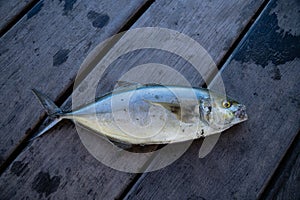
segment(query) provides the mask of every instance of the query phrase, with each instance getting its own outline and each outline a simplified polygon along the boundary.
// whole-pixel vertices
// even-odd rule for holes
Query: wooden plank
[[[300,135],[298,134],[294,140],[286,154],[276,170],[274,175],[271,179],[263,194],[262,193],[261,199],[295,199],[295,200],[300,198],[300,193],[299,189],[300,185],[300,159],[299,155],[300,151]]]
[[[117,198],[122,196],[122,192],[135,175],[116,171],[104,166],[93,158],[80,144],[78,136],[74,134],[75,130],[70,123],[63,123],[42,138],[37,140],[20,154],[10,167],[2,175],[0,181],[0,188],[5,198],[17,198],[21,197],[28,198],[60,198],[69,197],[78,199],[88,194],[90,198]],[[261,4],[262,1],[210,2],[202,2],[187,1],[182,3],[173,1],[170,5],[167,1],[155,2],[136,24],[135,27],[152,26],[158,26],[171,28],[180,31],[186,31],[190,36],[204,44],[210,53],[219,62],[222,57],[233,42],[238,36],[244,26],[248,23],[252,16]],[[124,66],[119,64],[125,61],[126,66],[131,66],[149,61],[159,61],[163,64],[165,59],[172,57],[164,57],[154,52],[152,55],[147,54],[150,50],[140,54],[135,52],[118,60],[113,64],[116,66]],[[112,82],[122,75],[122,71],[131,67],[114,69],[117,74],[111,77],[106,75],[100,84],[103,92],[112,88]],[[169,60],[164,63],[174,64],[174,67],[180,68],[179,65],[187,66],[186,62],[182,61],[178,60]],[[166,19],[170,21],[174,13],[181,13],[176,19],[177,23],[170,22],[163,24]],[[222,13],[227,18],[226,22],[212,19],[218,18]],[[47,88],[46,84],[50,80],[43,80],[40,88]],[[50,96],[55,98],[55,93],[51,93],[55,88],[54,85],[51,89]],[[191,14],[198,14],[195,20],[189,20],[193,15]],[[244,13],[240,13],[240,8],[244,8]],[[83,57],[78,53],[78,60]],[[220,31],[226,27],[226,31],[222,32]],[[76,66],[76,60],[71,62]],[[193,73],[186,74],[193,77]],[[32,111],[36,108],[27,108]],[[56,78],[54,82],[61,81]],[[201,18],[201,26],[198,25]],[[198,79],[194,79],[194,85],[195,83]],[[68,36],[64,36],[68,41]],[[66,191],[71,191],[67,195]],[[40,89],[42,92],[46,89]],[[56,77],[61,78],[58,74]],[[63,85],[58,83],[55,85]],[[216,34],[216,29],[219,30]]]
[[[125,0],[113,5],[110,1],[99,2],[97,1],[90,2],[78,1],[60,1],[45,1],[37,12],[30,12],[7,34],[0,39],[0,54],[1,76],[0,81],[1,95],[0,100],[1,104],[0,125],[1,132],[0,151],[0,164],[2,164],[15,147],[29,131],[35,127],[43,111],[41,107],[36,103],[35,99],[30,90],[36,88],[47,92],[50,97],[56,100],[59,99],[59,94],[71,85],[82,61],[90,50],[101,41],[118,32],[127,21],[147,0],[142,0],[129,3]],[[124,7],[120,12],[119,6]]]
[[[119,194],[133,177],[133,175],[121,172],[105,167],[89,154],[85,148],[81,143],[72,124],[67,122],[56,128],[53,131],[59,134],[53,134],[43,138],[43,141],[37,141],[25,151],[26,153],[21,155],[1,177],[0,183],[1,193],[1,199],[18,199],[22,198],[37,199],[45,199],[49,198],[60,199],[81,199],[85,198],[92,199],[97,199],[101,197],[108,199],[112,199]]]
[[[159,171],[145,174],[142,179],[137,182],[127,196],[128,199],[154,199],[158,198],[177,199],[254,199],[258,198],[263,189],[265,184],[270,178],[279,162],[299,130],[300,101],[299,80],[300,69],[299,48],[300,48],[298,26],[291,25],[300,21],[296,21],[299,11],[299,5],[294,1],[275,0],[270,3],[262,16],[250,31],[246,38],[233,54],[226,66],[222,71],[222,76],[228,94],[237,98],[248,107],[249,120],[226,131],[221,137],[213,151],[203,159],[198,159],[199,141],[196,141],[186,153],[172,165]],[[155,165],[156,159],[152,163]]]
[[[262,3],[264,1],[234,1],[230,3],[219,1],[215,2],[205,1],[200,3],[196,1],[190,1],[189,3],[181,2],[160,1],[158,2],[154,2],[153,6],[143,16],[133,27],[134,28],[143,27],[143,26],[168,28],[169,29],[176,30],[191,37],[203,46],[208,52],[215,62],[218,63],[234,42],[234,38],[236,38]],[[243,14],[242,16],[240,10],[243,10]],[[213,8],[215,12],[212,11]]]
[[[15,0],[11,1],[0,1],[0,20],[1,18],[0,25],[0,36],[4,34],[7,28],[8,30],[9,26],[13,26],[13,24],[17,22],[17,19],[19,16],[20,18],[24,11],[25,11],[29,9],[38,1],[34,0],[24,0],[26,1],[19,0]],[[38,9],[38,6],[35,8]]]
[[[285,174],[284,175],[288,177],[286,180],[279,189],[278,193],[276,195],[273,199],[287,199],[296,200],[300,198],[300,194],[299,190],[300,186],[300,158],[299,153],[298,151],[297,158],[292,168],[289,173]]]

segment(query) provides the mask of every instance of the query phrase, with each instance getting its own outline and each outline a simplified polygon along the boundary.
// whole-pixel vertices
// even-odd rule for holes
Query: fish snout
[[[246,111],[246,107],[243,105],[241,106],[239,106],[239,108],[235,113],[235,117],[236,117],[242,120],[247,120],[248,118]]]

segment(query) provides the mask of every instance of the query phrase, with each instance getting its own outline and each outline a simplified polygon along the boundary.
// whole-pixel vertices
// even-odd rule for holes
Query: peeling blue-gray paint
[[[279,65],[293,60],[300,57],[300,37],[292,35],[283,31],[278,25],[278,20],[276,14],[270,11],[276,6],[276,1],[273,1],[269,6],[257,23],[256,22],[247,37],[243,42],[234,59],[239,61],[244,62],[254,61],[255,63],[264,67],[268,65],[271,61],[274,65]],[[278,81],[280,78],[278,71],[275,70],[275,75],[273,78]],[[295,17],[299,16],[298,12],[293,14]]]
[[[101,14],[94,11],[89,11],[87,15],[87,17],[92,23],[93,27],[97,28],[101,28],[105,27],[108,23],[110,19],[110,17],[106,14]]]
[[[66,49],[62,49],[58,51],[53,57],[53,66],[57,66],[62,64],[68,59],[68,55],[70,51],[71,50]]]
[[[61,177],[59,176],[54,176],[51,178],[48,172],[39,172],[35,177],[33,182],[32,185],[32,189],[36,191],[40,194],[40,196],[41,198],[44,193],[47,198],[51,193],[52,193],[56,192],[60,184],[60,181]]]
[[[41,1],[39,2],[29,11],[27,15],[27,19],[29,19],[35,15],[39,13],[42,8],[44,4],[44,1]]]

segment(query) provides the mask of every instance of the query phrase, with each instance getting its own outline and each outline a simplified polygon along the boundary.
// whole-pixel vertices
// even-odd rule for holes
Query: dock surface
[[[300,89],[300,3],[296,0],[240,0],[226,1],[220,0],[210,1],[124,0],[116,1],[104,0],[100,1],[64,0],[25,0],[0,1],[0,63],[1,69],[0,88],[0,199],[173,199],[300,199],[300,157]],[[45,93],[65,110],[71,109],[74,81],[79,81],[78,91],[84,88],[84,77],[77,77],[83,63],[87,63],[84,74],[93,73],[93,63],[86,60],[87,56],[101,43],[119,33],[119,37],[101,49],[101,57],[92,58],[100,62],[108,55],[123,51],[122,32],[142,29],[146,27],[154,27],[176,31],[185,35],[197,42],[207,51],[220,73],[228,96],[234,97],[247,106],[248,120],[223,132],[211,152],[203,158],[198,157],[200,147],[204,143],[203,139],[195,140],[175,162],[159,170],[142,173],[131,173],[113,169],[98,161],[86,148],[73,123],[69,121],[63,121],[41,137],[29,143],[29,139],[49,123],[50,119],[30,90],[34,88]],[[159,64],[170,67],[186,78],[193,87],[211,86],[216,78],[214,73],[208,73],[209,83],[196,73],[191,64],[179,56],[167,51],[148,47],[128,52],[116,59],[103,74],[96,90],[100,96],[112,90],[120,78],[129,71],[140,65]],[[159,72],[153,68],[153,73],[142,69],[136,74],[137,80],[142,80],[146,83],[181,83],[178,79],[172,76],[166,71]],[[159,154],[153,154],[135,162],[137,168],[146,170],[160,162]],[[112,159],[116,166],[122,159],[126,160],[126,154],[119,154]],[[189,47],[183,42],[179,47],[188,51]],[[162,147],[153,146],[153,151]]]

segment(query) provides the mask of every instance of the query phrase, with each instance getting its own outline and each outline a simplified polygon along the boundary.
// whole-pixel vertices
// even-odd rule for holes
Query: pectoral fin
[[[155,101],[143,100],[153,105],[161,106],[169,111],[175,115],[177,119],[185,123],[193,123],[198,121],[200,113],[199,115],[199,112],[198,105],[194,103],[191,104],[187,103],[180,103],[182,104],[176,103],[158,102]]]

